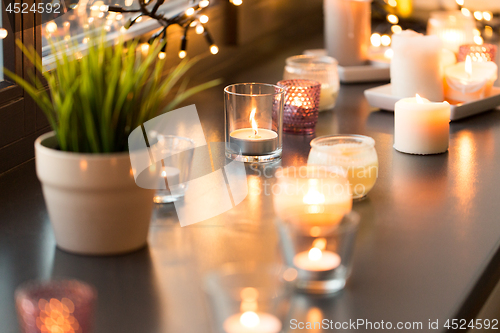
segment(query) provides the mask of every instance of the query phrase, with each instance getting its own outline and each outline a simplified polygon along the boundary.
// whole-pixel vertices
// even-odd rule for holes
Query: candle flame
[[[465,62],[465,71],[469,76],[469,78],[472,74],[472,60],[470,56],[471,55],[467,55]]]
[[[308,256],[309,260],[313,261],[317,261],[321,259],[322,255],[322,251],[318,248],[314,247],[312,248],[311,248],[308,254]]]
[[[313,247],[321,250],[325,250],[327,243],[327,242],[325,238],[318,238],[313,241]]]
[[[240,318],[240,322],[244,327],[249,328],[253,328],[257,326],[260,322],[260,318],[259,318],[258,314],[252,311],[247,311],[242,314]]]
[[[255,110],[255,108],[251,111],[249,119],[251,123],[252,129],[254,130],[254,134],[257,135],[258,133],[258,125],[255,119],[256,108]]]
[[[325,196],[316,189],[314,188],[310,188],[307,193],[303,198],[303,203],[305,204],[312,205],[323,204],[325,201]]]
[[[418,104],[424,104],[424,100],[422,98],[419,94],[416,94],[416,99]]]

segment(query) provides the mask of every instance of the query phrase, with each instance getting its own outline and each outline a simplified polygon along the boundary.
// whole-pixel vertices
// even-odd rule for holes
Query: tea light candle
[[[447,67],[445,70],[445,93],[446,99],[452,102],[467,102],[481,99],[490,96],[493,84],[497,78],[497,72],[498,68],[496,64],[490,61],[473,62],[470,56],[467,56],[465,62],[461,62],[455,65]]]
[[[441,66],[441,61],[442,41],[436,36],[425,36],[410,30],[406,30],[398,34],[393,35],[392,45],[393,53],[391,64],[391,85],[393,95],[402,98],[411,97],[418,93],[423,95],[432,101],[440,102],[444,100],[442,75]]]
[[[432,103],[428,100],[417,95],[415,98],[406,98],[398,101],[395,105],[395,119],[394,148],[399,151],[404,153],[425,155],[442,153],[448,151],[449,133],[450,105],[446,102],[438,103]]]
[[[223,324],[223,328],[226,333],[279,333],[282,328],[282,323],[277,317],[271,314],[259,312],[247,311],[248,312],[234,314],[225,320]]]
[[[298,268],[309,271],[313,271],[315,272],[332,270],[338,267],[341,263],[341,259],[339,255],[333,252],[329,251],[323,251],[318,248],[314,247],[307,251],[301,252],[297,254],[294,258],[294,265]]]
[[[262,155],[276,150],[278,141],[278,134],[272,130],[259,128],[255,118],[256,109],[252,109],[250,116],[250,121],[252,125],[252,128],[244,128],[233,131],[230,134],[230,143],[236,145],[237,149],[239,149],[239,153],[245,155]]]

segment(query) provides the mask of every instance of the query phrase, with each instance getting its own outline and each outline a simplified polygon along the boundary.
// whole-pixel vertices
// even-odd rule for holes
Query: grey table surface
[[[355,204],[354,208],[362,218],[355,250],[354,270],[346,289],[334,297],[325,298],[296,294],[290,316],[300,321],[328,318],[337,321],[364,319],[374,322],[422,322],[425,333],[429,320],[439,320],[441,332],[445,320],[459,315],[470,316],[473,308],[483,302],[486,286],[497,282],[498,253],[500,237],[500,208],[498,203],[500,152],[500,112],[493,111],[451,124],[449,153],[429,156],[406,155],[393,150],[393,113],[371,110],[363,95],[363,90],[378,84],[343,85],[334,111],[321,113],[315,136],[340,133],[367,134],[375,139],[380,165],[378,181],[368,198]],[[72,255],[57,249],[35,170],[35,163],[31,161],[0,177],[0,333],[18,332],[13,296],[15,288],[26,280],[68,277],[80,279],[96,286],[99,295],[95,333],[141,333],[158,332],[191,333],[210,332],[210,311],[202,287],[203,276],[208,271],[226,262],[248,260],[281,261],[278,236],[274,224],[272,197],[259,194],[266,178],[248,170],[250,193],[242,203],[226,213],[201,223],[180,228],[173,205],[156,206],[148,247],[132,254],[112,257],[88,257]],[[198,95],[190,101],[196,103],[208,142],[223,141],[223,88],[218,87]],[[318,46],[318,39],[282,51],[258,66],[228,78],[228,82],[276,82],[281,78],[285,57]],[[306,164],[311,136],[285,135],[281,166]]]

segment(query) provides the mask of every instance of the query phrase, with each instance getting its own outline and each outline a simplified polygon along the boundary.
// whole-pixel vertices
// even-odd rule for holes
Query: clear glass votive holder
[[[497,46],[492,44],[484,44],[480,45],[474,44],[468,44],[459,46],[459,51],[457,57],[458,62],[465,62],[467,56],[469,55],[472,61],[480,62],[481,61],[491,61],[495,62],[496,60]]]
[[[287,264],[298,272],[294,283],[297,289],[313,294],[331,294],[339,291],[344,288],[352,270],[352,258],[359,221],[359,214],[350,211],[337,223],[315,235],[305,234],[302,228],[295,223],[285,220],[278,221],[278,225],[281,243]]]
[[[284,89],[275,85],[258,83],[243,83],[228,86],[224,88],[225,114],[225,127],[226,157],[245,162],[269,162],[281,158],[282,152],[283,113]]]
[[[219,269],[207,274],[204,281],[204,288],[208,297],[212,313],[213,331],[217,333],[280,333],[285,331],[290,304],[290,297],[292,289],[291,281],[295,279],[297,275],[295,269],[289,270],[284,266],[253,262],[244,262],[242,263],[229,263],[224,265]]]
[[[275,175],[278,182],[272,188],[274,209],[277,216],[284,221],[294,224],[303,234],[316,237],[332,228],[341,221],[342,217],[352,209],[352,196],[349,183],[340,170],[336,170],[322,166],[301,166],[299,167],[288,167],[277,171]]]
[[[40,333],[49,332],[72,333],[88,333],[92,331],[95,303],[97,298],[95,289],[88,284],[75,280],[65,280],[61,281],[37,282],[29,282],[21,286],[17,289],[15,294],[17,311],[22,333]]]
[[[161,166],[162,168],[156,194],[153,199],[155,203],[161,204],[174,202],[185,196],[191,171],[195,145],[194,141],[188,138],[176,136],[158,134],[154,133],[150,136],[155,141],[150,145],[154,160],[161,160]]]
[[[278,86],[285,88],[285,96],[283,116],[283,131],[298,134],[310,134],[314,133],[318,117],[318,110],[320,98],[321,84],[317,81],[298,79],[291,80],[283,80],[278,82]]]
[[[325,55],[320,55],[311,54],[307,55],[298,55],[287,58],[283,76],[283,80],[300,79],[304,79],[318,81],[321,85],[320,101],[318,110],[321,111],[329,110],[333,109],[336,103],[340,87],[340,81],[338,71],[338,63],[336,59]]]
[[[459,50],[459,46],[465,44],[474,42],[474,30],[476,27],[475,21],[472,15],[468,16],[463,15],[461,11],[457,10],[455,11],[439,11],[431,12],[430,15],[427,26],[427,35],[436,35],[443,41],[443,47],[453,51],[456,55]]]
[[[322,165],[328,167],[334,167],[342,170],[350,183],[353,199],[360,199],[366,196],[370,190],[374,187],[378,176],[378,159],[375,147],[375,142],[373,138],[361,135],[333,135],[331,136],[324,136],[316,138],[311,141],[311,148],[308,159],[308,165]]]

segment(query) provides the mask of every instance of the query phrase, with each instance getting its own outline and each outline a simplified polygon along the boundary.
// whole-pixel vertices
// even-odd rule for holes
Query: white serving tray
[[[490,97],[475,101],[456,105],[451,104],[451,111],[450,120],[457,120],[494,109],[500,105],[500,88],[494,86]],[[388,111],[394,111],[395,104],[400,98],[392,95],[391,83],[377,87],[365,90],[364,93],[370,105]]]
[[[390,79],[390,64],[376,61],[370,61],[369,64],[361,66],[338,66],[338,70],[340,81],[343,83],[351,83],[372,82],[388,80]]]

